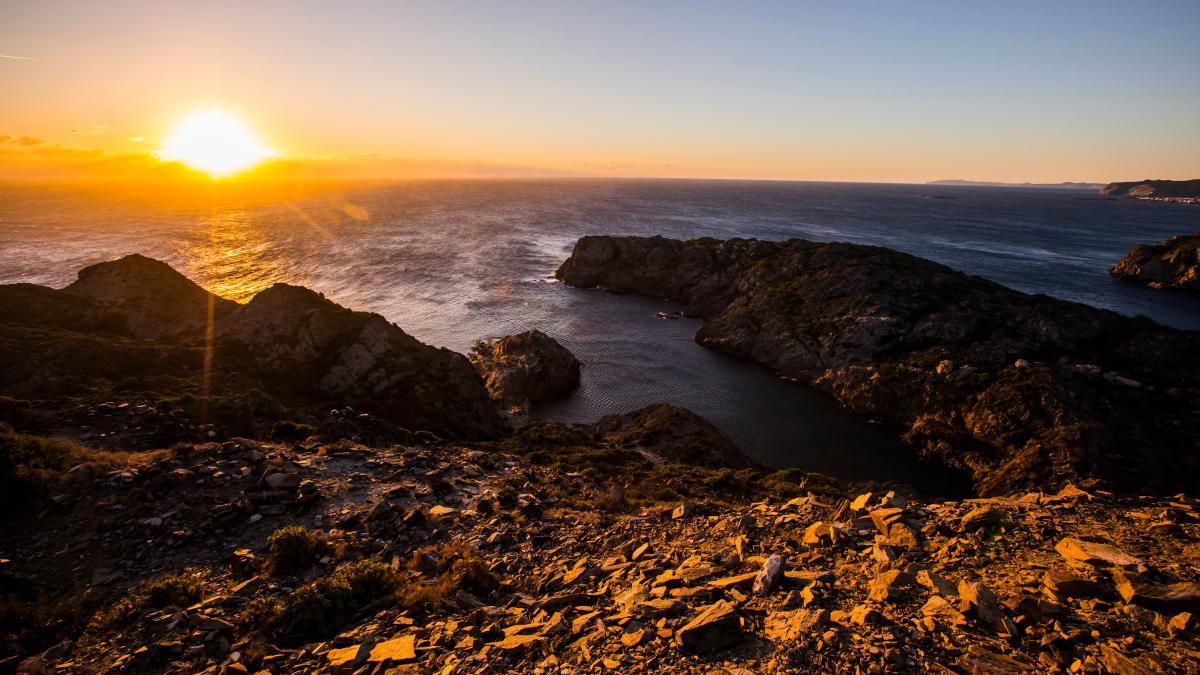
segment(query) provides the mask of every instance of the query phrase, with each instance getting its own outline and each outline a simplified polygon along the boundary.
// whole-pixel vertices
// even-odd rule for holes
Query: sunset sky
[[[1200,178],[1200,3],[838,2],[834,3],[578,2],[16,2],[0,0],[0,177],[134,175],[153,168],[173,125],[194,111],[218,109],[237,117],[293,172],[344,176],[487,175],[591,175],[756,178],[909,182],[943,178],[1043,182]]]

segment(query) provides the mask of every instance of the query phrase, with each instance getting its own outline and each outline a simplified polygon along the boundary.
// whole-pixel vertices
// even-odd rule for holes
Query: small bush
[[[289,421],[281,421],[275,423],[272,428],[270,433],[270,437],[276,440],[288,442],[300,441],[316,433],[316,429],[310,425]]]
[[[0,592],[0,653],[23,656],[43,651],[62,639],[66,635],[76,633],[92,607],[94,601],[90,590],[60,599],[50,598],[25,589],[21,589],[16,592]]]
[[[258,609],[264,613],[263,620],[268,631],[281,635],[286,639],[302,640],[308,638],[321,639],[333,634],[365,606],[394,592],[398,584],[398,576],[389,566],[379,560],[367,559],[342,565],[328,575],[301,587],[280,602],[265,603]]]
[[[127,623],[143,611],[151,609],[186,608],[198,602],[203,597],[203,580],[199,573],[193,572],[186,572],[181,574],[163,576],[143,583],[134,588],[109,608],[98,613],[93,617],[89,625],[89,631],[101,630]]]
[[[67,487],[70,480],[68,470],[80,464],[107,466],[128,463],[132,454],[90,450],[65,440],[18,433],[7,423],[0,423],[0,506],[27,508],[37,505],[52,494]]]
[[[322,543],[321,535],[315,531],[299,525],[290,525],[277,530],[270,535],[267,540],[269,555],[269,571],[274,574],[285,574],[302,570],[311,564]]]
[[[408,584],[397,593],[399,603],[412,610],[427,611],[439,605],[450,604],[460,590],[482,597],[499,587],[500,581],[489,569],[485,561],[472,549],[451,546],[428,547],[414,552],[412,565],[431,580]],[[432,570],[425,567],[426,561],[434,561]]]

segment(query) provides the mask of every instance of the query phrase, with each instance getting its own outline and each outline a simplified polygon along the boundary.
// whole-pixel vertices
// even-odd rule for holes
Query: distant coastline
[[[1016,183],[954,179],[944,179],[940,180],[927,181],[926,185],[951,186],[1002,187],[1019,187],[1053,189],[1069,189],[1092,190],[1102,188],[1104,184],[1098,183],[1074,182],[1048,183]]]
[[[1121,182],[1110,183],[1100,188],[1100,194],[1107,196],[1121,196],[1144,201],[1153,201],[1195,204],[1200,204],[1200,179],[1182,181],[1146,179],[1141,181]]]

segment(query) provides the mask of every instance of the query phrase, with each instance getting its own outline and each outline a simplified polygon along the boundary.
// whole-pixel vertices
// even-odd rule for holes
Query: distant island
[[[1047,188],[1052,189],[1095,189],[1103,187],[1098,183],[1072,182],[1050,183],[1015,183],[953,179],[927,181],[926,185],[955,186],[1011,187]]]
[[[1136,199],[1148,201],[1163,201],[1185,203],[1200,203],[1200,179],[1182,181],[1146,179],[1141,181],[1123,182],[1116,182],[1110,183],[1100,188],[1100,194],[1108,196],[1125,196]]]

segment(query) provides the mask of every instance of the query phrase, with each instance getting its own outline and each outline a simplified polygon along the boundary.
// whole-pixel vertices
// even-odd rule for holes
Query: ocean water
[[[1200,229],[1200,207],[1103,199],[1088,191],[1014,188],[726,181],[540,180],[474,180],[326,186],[318,191],[250,199],[215,190],[181,199],[95,187],[0,184],[0,283],[31,282],[60,287],[70,282],[81,266],[135,252],[162,259],[218,294],[240,301],[278,281],[306,285],[351,308],[379,312],[422,341],[466,353],[476,340],[537,328],[560,339],[585,362],[581,388],[570,398],[535,411],[552,419],[577,423],[667,400],[712,419],[750,455],[770,465],[799,467],[851,479],[897,477],[928,491],[946,490],[947,474],[920,463],[896,441],[895,430],[842,412],[830,399],[805,387],[773,378],[760,367],[713,354],[692,342],[698,320],[659,320],[656,312],[678,309],[668,301],[569,288],[551,278],[578,238],[587,234],[792,238],[876,244],[907,251],[1027,292],[1042,293],[1131,315],[1144,314],[1165,325],[1200,330],[1200,298],[1111,280],[1105,271],[1134,245]]]

